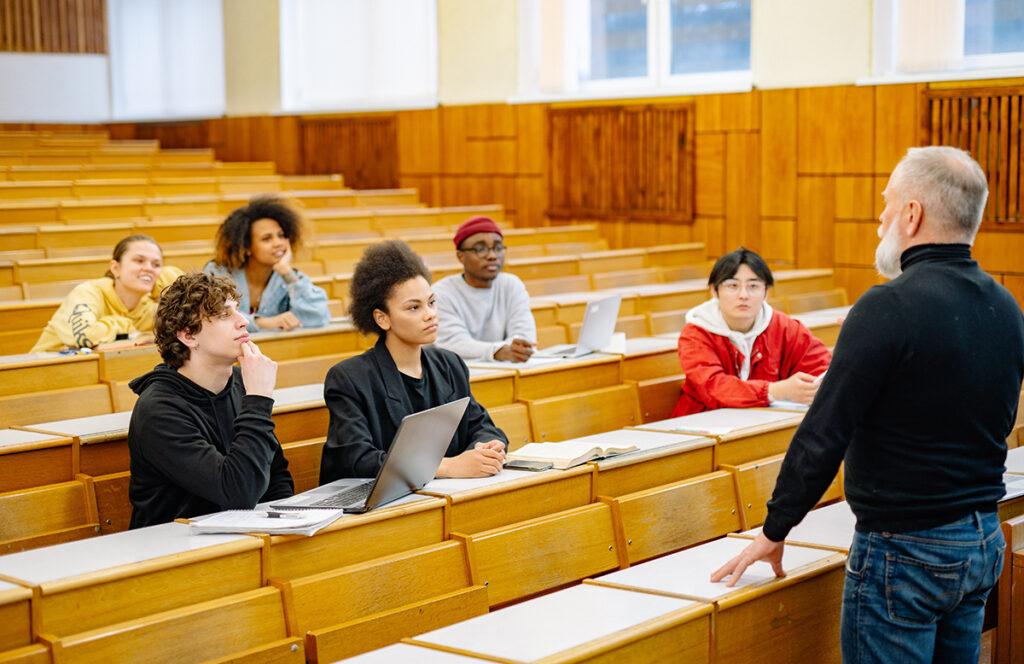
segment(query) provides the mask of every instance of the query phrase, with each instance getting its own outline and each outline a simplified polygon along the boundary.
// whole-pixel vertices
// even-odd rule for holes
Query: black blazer
[[[324,394],[330,417],[327,439],[322,452],[320,484],[347,477],[376,477],[403,417],[414,411],[397,367],[385,345],[383,335],[374,347],[358,356],[343,360],[330,369],[325,380]],[[438,406],[470,395],[470,402],[445,455],[449,457],[456,456],[476,443],[498,439],[508,444],[507,437],[493,422],[487,412],[471,395],[468,369],[462,360],[453,352],[433,347],[422,347],[422,361],[423,373],[428,376],[430,390],[428,407]]]

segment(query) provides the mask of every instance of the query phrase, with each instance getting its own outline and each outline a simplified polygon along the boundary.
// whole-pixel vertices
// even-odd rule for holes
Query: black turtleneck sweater
[[[791,442],[772,497],[763,531],[770,540],[781,541],[821,496],[845,458],[845,493],[861,532],[904,532],[940,526],[976,510],[993,511],[1004,492],[1002,479],[1006,450],[1005,439],[1013,427],[1024,370],[1024,316],[1010,293],[979,268],[966,245],[919,245],[906,250],[901,257],[903,274],[889,283],[873,287],[856,302],[842,327],[829,370],[809,411]]]
[[[128,439],[130,466],[129,496],[133,506],[130,528],[137,528],[229,509],[251,509],[258,503],[293,495],[293,482],[271,419],[272,399],[264,396],[246,395],[240,369],[235,367],[225,387],[215,395],[162,363],[151,371],[128,384],[139,395],[130,420]]]

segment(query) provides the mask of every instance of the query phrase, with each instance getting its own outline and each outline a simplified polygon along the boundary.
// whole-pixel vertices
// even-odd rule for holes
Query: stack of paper
[[[293,512],[278,512],[259,510],[229,510],[191,520],[189,525],[191,534],[241,533],[294,534],[311,536],[343,515],[341,509],[307,509]]]

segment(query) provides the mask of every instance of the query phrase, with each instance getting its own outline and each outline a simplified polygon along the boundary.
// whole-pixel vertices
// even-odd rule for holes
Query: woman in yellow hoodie
[[[71,291],[49,322],[31,352],[55,351],[67,348],[90,348],[122,338],[140,340],[139,333],[149,333],[153,327],[153,319],[161,290],[183,273],[179,268],[164,267],[162,251],[154,239],[146,235],[136,234],[123,239],[115,246],[106,276],[80,283]]]

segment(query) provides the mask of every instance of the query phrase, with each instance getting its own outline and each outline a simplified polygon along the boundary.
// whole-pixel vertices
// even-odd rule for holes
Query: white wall
[[[258,115],[279,110],[281,102],[280,31],[280,9],[278,0],[223,0],[226,112],[230,115]]]
[[[751,55],[753,83],[757,89],[850,84],[871,74],[872,0],[752,0],[751,15]]]
[[[106,122],[110,116],[108,57],[101,55],[84,55],[0,53],[0,122],[34,122],[79,123]]]

